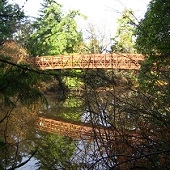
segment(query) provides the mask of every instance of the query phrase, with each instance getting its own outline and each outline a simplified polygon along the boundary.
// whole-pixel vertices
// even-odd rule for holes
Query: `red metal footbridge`
[[[111,54],[97,54],[77,55],[79,54],[64,56],[66,55],[56,56],[46,56],[34,57],[34,58],[31,62],[37,67],[42,70],[53,69],[97,69],[95,68],[102,69],[108,69],[135,70],[139,70],[141,65],[140,64],[141,61],[144,60],[144,56],[140,54],[121,54],[113,53]]]

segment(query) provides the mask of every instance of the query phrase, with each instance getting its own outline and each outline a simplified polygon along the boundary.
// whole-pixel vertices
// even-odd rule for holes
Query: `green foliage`
[[[101,51],[100,47],[99,42],[96,38],[92,38],[88,46],[89,52],[93,54],[100,54],[101,52]]]
[[[113,52],[130,53],[131,53],[135,52],[134,45],[134,39],[135,21],[134,12],[131,10],[127,10],[125,9],[122,14],[120,18],[118,20],[118,26],[116,35],[113,39],[113,44],[111,48]]]
[[[136,44],[137,42],[137,48],[139,52],[144,54],[148,56],[151,59],[158,60],[166,58],[169,58],[170,52],[170,48],[169,50],[170,44],[170,4],[169,0],[152,0],[145,15],[145,18],[140,22],[136,33],[137,35],[137,39]],[[160,57],[156,57],[157,55],[161,55]]]
[[[148,107],[151,123],[160,126],[160,125],[167,126],[170,122],[170,76],[169,72],[170,70],[169,66],[170,58],[170,36],[169,32],[170,28],[170,5],[169,1],[165,0],[152,0],[145,15],[145,17],[140,23],[137,29],[137,37],[136,44],[138,51],[145,55],[145,59],[142,65],[142,69],[139,78],[139,82],[141,91],[147,96],[148,103]]]
[[[87,38],[89,42],[87,45],[86,50],[88,51],[85,53],[97,54],[102,53],[101,41],[99,40],[99,36],[98,34],[97,36],[98,32],[94,25],[90,24],[89,23],[89,27],[87,31],[88,36]],[[101,37],[102,37],[101,33],[100,36]]]
[[[22,104],[26,104],[30,105],[35,103],[34,102],[41,98],[42,96],[41,92],[39,91],[38,86],[39,85],[41,80],[41,76],[40,76],[35,73],[12,66],[9,66],[4,60],[4,63],[1,63],[0,66],[0,99],[1,105],[5,105],[8,106],[11,104],[15,105],[17,102],[21,102]]]
[[[37,153],[35,157],[39,159],[39,165],[40,169],[57,169],[60,167],[68,167],[69,163],[70,160],[73,155],[75,148],[74,142],[70,139],[59,135],[55,135],[51,134],[52,135],[43,135],[42,138],[41,143],[39,146],[38,152]]]
[[[8,3],[8,1],[6,0],[1,0],[0,3],[0,42],[6,40],[10,38],[12,38],[13,34],[14,33],[15,33],[17,28],[18,22],[20,22],[23,17],[24,17],[24,13],[21,10],[17,4],[13,5]]]
[[[32,22],[34,21],[28,20],[27,19],[25,20],[20,23],[19,24],[17,28],[17,30],[14,36],[14,40],[20,44],[21,45],[23,45],[21,46],[25,48],[29,45],[28,43],[30,36],[30,34],[32,34],[34,30],[33,31]]]
[[[65,77],[64,80],[67,86],[72,89],[76,89],[74,90],[81,88],[82,84],[82,83],[79,78],[75,77],[74,78],[70,77]]]
[[[71,12],[65,15],[64,14],[62,10],[62,6],[54,1],[49,1],[45,0],[43,4],[42,5],[42,9],[40,15],[37,19],[34,24],[35,32],[31,35],[29,48],[30,52],[34,55],[55,55],[59,54],[72,53],[76,52],[77,44],[81,41],[82,37],[81,32],[77,32],[77,25],[75,20],[76,16],[80,15],[78,11],[69,11]]]
[[[21,10],[17,4],[13,5],[10,4],[5,0],[1,1],[0,2],[0,55],[0,110],[0,123],[2,123],[5,119],[9,119],[12,110],[20,103],[26,105],[30,107],[34,104],[40,99],[44,99],[39,89],[39,85],[41,80],[41,76],[37,75],[36,73],[29,70],[29,66],[20,64],[18,63],[26,63],[26,59],[27,51],[21,47],[21,45],[16,43],[12,40],[6,41],[12,38],[13,38],[15,32],[16,32],[19,22],[24,18],[24,14]],[[1,41],[5,41],[2,43]]]

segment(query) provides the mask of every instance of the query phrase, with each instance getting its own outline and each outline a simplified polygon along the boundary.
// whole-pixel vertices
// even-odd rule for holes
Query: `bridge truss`
[[[51,69],[94,69],[98,68],[99,69],[116,69],[135,70],[139,70],[140,68],[140,62],[145,58],[140,54],[119,54],[113,53],[115,54],[97,54],[79,55],[75,55],[63,56],[65,55],[59,56],[45,56],[35,57],[32,62],[35,66],[42,70]]]

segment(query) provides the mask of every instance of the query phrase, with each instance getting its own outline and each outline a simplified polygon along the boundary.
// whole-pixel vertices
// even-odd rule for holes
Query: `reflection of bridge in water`
[[[35,57],[33,61],[31,62],[37,67],[42,70],[51,69],[93,69],[97,68],[102,69],[116,69],[135,70],[139,70],[140,68],[140,61],[144,60],[144,57],[140,54],[119,54],[113,53],[115,54],[97,54],[79,55],[59,56],[47,56]]]
[[[75,139],[91,139],[98,138],[105,139],[109,137],[111,140],[115,140],[120,141],[121,138],[124,134],[126,137],[126,139],[131,141],[133,138],[133,142],[137,142],[136,141],[139,136],[137,132],[133,130],[130,130],[126,132],[128,133],[123,134],[117,131],[112,131],[114,130],[109,129],[109,127],[98,127],[94,128],[89,126],[81,125],[74,124],[56,120],[39,117],[38,121],[36,123],[36,128],[42,131],[49,132],[54,134],[58,134],[64,136],[66,136]]]
[[[36,124],[37,129],[47,132],[48,132],[61,135],[63,136],[67,136],[74,139],[91,139],[91,138],[99,136],[104,138],[105,135],[106,137],[107,130],[105,130],[101,128],[93,128],[88,126],[78,125],[70,123],[62,122],[63,121],[58,121],[50,119],[39,117],[39,118]]]

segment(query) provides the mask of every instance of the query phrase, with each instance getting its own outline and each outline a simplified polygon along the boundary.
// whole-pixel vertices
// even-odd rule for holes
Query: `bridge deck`
[[[140,61],[141,61],[145,58],[140,54],[91,54],[87,55],[79,55],[59,56],[45,56],[35,57],[33,62],[35,66],[42,70],[51,69],[93,69],[97,68],[104,69],[118,69],[135,70],[139,70],[140,68]]]

